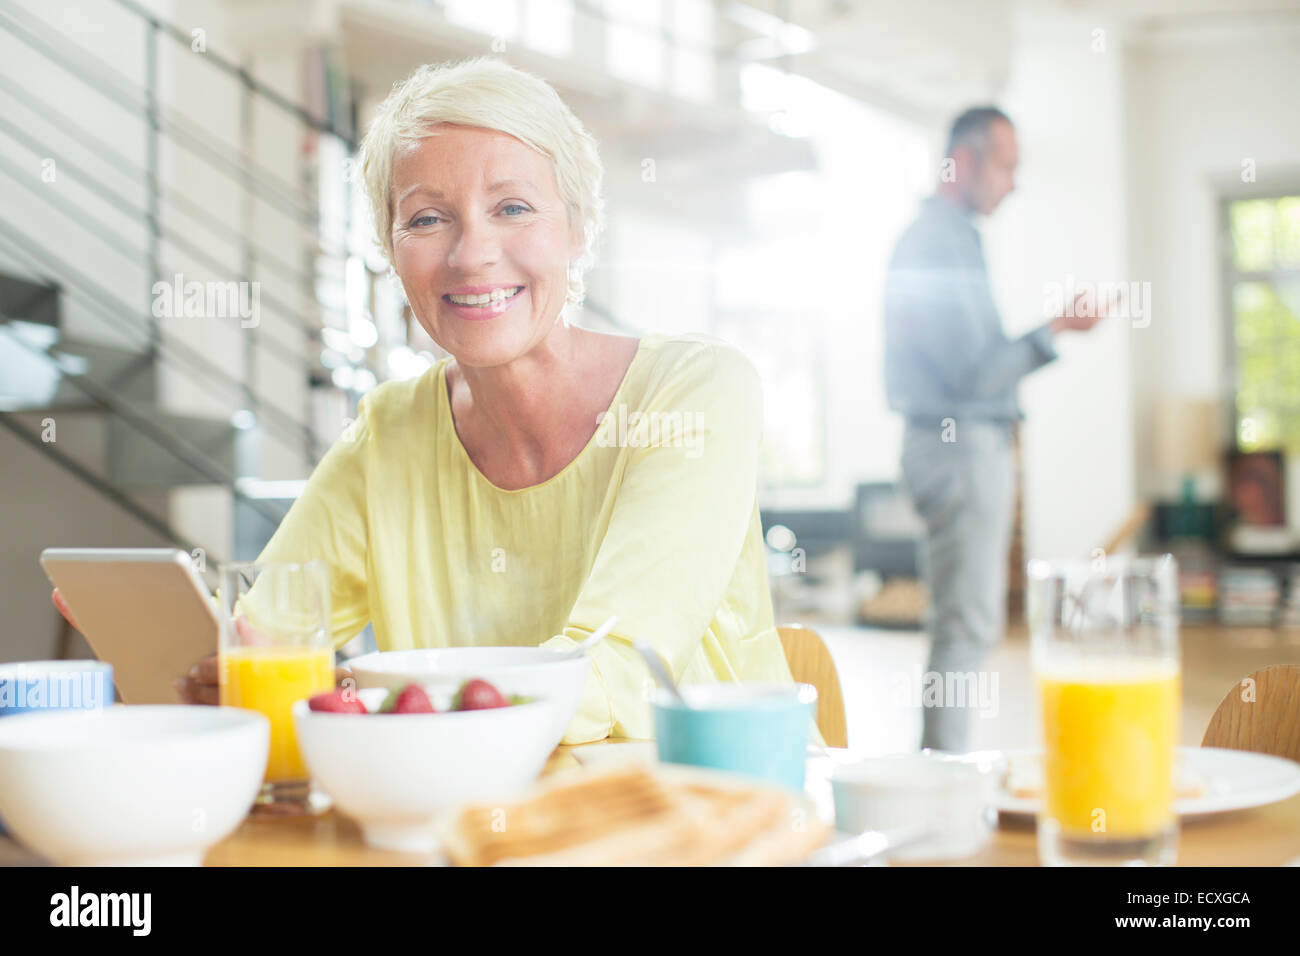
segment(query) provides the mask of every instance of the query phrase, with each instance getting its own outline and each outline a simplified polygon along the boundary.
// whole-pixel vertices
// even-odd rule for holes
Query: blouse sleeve
[[[370,435],[366,412],[368,395],[361,400],[358,417],[333,444],[315,468],[301,494],[259,556],[258,562],[303,562],[316,559],[324,561],[330,569],[332,637],[336,650],[367,626],[371,616],[367,588],[367,524],[365,462]]]
[[[740,352],[722,345],[700,344],[651,394],[649,409],[627,409],[628,462],[605,535],[563,633],[546,642],[546,647],[571,648],[613,614],[619,615],[619,625],[591,654],[592,670],[580,707],[564,742],[579,743],[611,736],[654,737],[648,704],[649,672],[632,643],[643,638],[659,652],[676,680],[681,677],[715,615],[736,567],[753,513],[762,417],[760,384],[756,370]]]

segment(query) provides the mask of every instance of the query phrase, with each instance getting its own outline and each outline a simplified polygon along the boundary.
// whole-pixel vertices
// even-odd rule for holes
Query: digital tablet
[[[120,699],[127,704],[177,703],[179,699],[171,681],[185,674],[198,659],[217,650],[219,621],[210,593],[186,552],[178,549],[74,549],[52,548],[42,551],[40,565],[61,594],[98,658],[112,665]]]

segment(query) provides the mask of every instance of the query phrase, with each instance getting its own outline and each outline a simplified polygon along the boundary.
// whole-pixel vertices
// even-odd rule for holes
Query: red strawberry
[[[473,679],[463,684],[455,699],[454,709],[460,711],[497,708],[509,706],[509,701],[490,683],[481,679]]]
[[[435,709],[427,694],[420,685],[412,683],[407,685],[396,692],[396,697],[390,696],[389,700],[385,702],[386,712],[398,714],[411,713],[436,713]],[[391,700],[391,707],[387,706]]]
[[[316,712],[366,714],[367,710],[363,702],[356,696],[355,692],[349,689],[339,688],[333,691],[319,694],[310,698],[308,702],[310,710]]]

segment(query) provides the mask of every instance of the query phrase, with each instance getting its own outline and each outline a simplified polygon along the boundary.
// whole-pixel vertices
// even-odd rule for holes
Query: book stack
[[[1280,626],[1290,629],[1300,629],[1300,564],[1292,564],[1288,570],[1287,577],[1286,599],[1281,609],[1278,622]]]
[[[1212,621],[1215,614],[1218,583],[1218,577],[1215,571],[1209,568],[1180,568],[1179,581],[1181,601],[1181,618],[1186,623],[1198,623]]]
[[[1228,567],[1223,570],[1219,582],[1220,593],[1219,598],[1220,620],[1225,625],[1265,627],[1273,625],[1277,617],[1281,594],[1281,589],[1277,575],[1265,568],[1243,567]]]

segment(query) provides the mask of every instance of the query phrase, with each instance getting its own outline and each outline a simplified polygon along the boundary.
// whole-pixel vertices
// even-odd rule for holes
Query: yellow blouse
[[[613,634],[592,652],[592,673],[565,743],[587,742],[610,736],[652,739],[651,678],[632,641],[643,638],[659,650],[677,682],[793,681],[774,624],[756,493],[756,469],[761,432],[761,392],[756,370],[741,353],[710,336],[645,336],[610,406],[588,445],[560,474],[520,491],[498,489],[473,464],[454,429],[442,360],[417,379],[384,383],[361,399],[358,419],[326,454],[259,559],[263,561],[323,560],[330,564],[334,645],[341,646],[372,620],[379,650],[475,645],[573,646],[614,613],[621,619]]]

